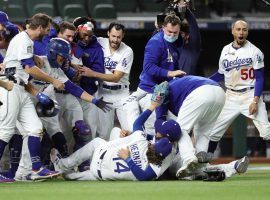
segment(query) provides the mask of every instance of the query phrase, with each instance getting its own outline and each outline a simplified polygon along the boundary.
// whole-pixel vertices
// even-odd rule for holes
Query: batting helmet
[[[35,108],[36,108],[37,115],[40,117],[52,117],[56,116],[59,112],[60,109],[58,103],[55,101],[51,100],[51,102],[47,105],[45,105],[39,102],[37,103]]]
[[[70,59],[71,48],[69,42],[61,38],[52,38],[49,43],[48,43],[46,48],[47,52],[47,57],[50,63],[51,67],[57,68],[61,67],[61,65],[57,63],[56,59],[58,54],[66,59]]]

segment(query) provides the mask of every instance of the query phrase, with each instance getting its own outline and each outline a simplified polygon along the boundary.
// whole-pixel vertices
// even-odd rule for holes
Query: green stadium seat
[[[10,21],[17,23],[19,23],[24,22],[27,17],[28,19],[28,14],[27,14],[25,1],[17,0],[9,0],[6,7],[5,12],[8,14]]]
[[[93,11],[93,13],[92,17],[98,19],[116,19],[117,17],[116,11],[114,6],[111,4],[99,4],[97,5],[96,5]]]
[[[88,15],[86,7],[86,0],[56,0],[58,9],[61,16],[66,19],[73,19],[80,16],[86,16]]]
[[[70,4],[65,6],[63,12],[63,16],[64,20],[71,21],[72,21],[76,18],[82,16],[88,16],[88,14],[85,8],[86,7],[83,7],[79,4]]]
[[[114,0],[114,5],[115,7],[117,12],[136,12],[138,8],[138,4],[137,0]]]
[[[88,0],[87,3],[88,8],[88,12],[89,12],[91,16],[93,12],[96,5],[101,4],[112,4],[113,6],[113,0]]]
[[[54,0],[27,0],[27,10],[29,15],[31,16],[37,13],[45,13],[50,16],[53,17],[57,15],[57,12],[56,7],[54,3]]]
[[[139,1],[140,11],[143,12],[164,12],[165,9],[168,5],[169,4],[164,2],[158,3],[156,3],[155,0],[141,0]]]

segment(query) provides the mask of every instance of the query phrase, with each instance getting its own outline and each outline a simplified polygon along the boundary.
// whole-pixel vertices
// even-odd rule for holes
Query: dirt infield
[[[256,164],[261,163],[270,163],[270,158],[262,157],[250,157],[250,163]],[[228,157],[220,157],[222,158],[218,158],[214,160],[211,164],[221,164],[230,162],[234,160],[238,159],[240,158]]]

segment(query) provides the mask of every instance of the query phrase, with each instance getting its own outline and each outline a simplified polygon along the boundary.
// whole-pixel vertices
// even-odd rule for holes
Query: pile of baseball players
[[[38,13],[26,21],[25,29],[21,31],[9,21],[6,13],[0,11],[0,46],[1,50],[0,101],[0,159],[4,153],[5,147],[9,146],[10,168],[6,171],[1,171],[0,182],[29,181],[41,181],[62,175],[65,179],[74,180],[154,180],[159,178],[166,172],[166,178],[176,178],[182,180],[203,179],[213,181],[220,181],[233,175],[246,172],[249,162],[247,157],[220,165],[210,165],[215,150],[219,141],[233,120],[240,114],[252,119],[264,140],[270,140],[270,127],[264,103],[260,97],[263,89],[264,73],[263,53],[248,40],[248,23],[240,19],[232,24],[233,42],[223,48],[220,58],[218,71],[209,78],[190,75],[194,70],[184,70],[196,66],[200,49],[200,36],[197,21],[185,2],[178,6],[187,7],[185,25],[189,28],[181,32],[181,20],[175,15],[171,14],[166,17],[162,26],[150,39],[145,48],[143,67],[137,91],[131,94],[129,90],[129,76],[133,60],[133,50],[122,41],[125,34],[125,28],[122,24],[113,22],[109,25],[106,38],[95,36],[95,21],[87,17],[78,17],[71,23],[65,21],[53,20],[45,14]],[[51,164],[46,163],[46,151],[50,151]],[[226,92],[219,86],[218,81],[225,81]],[[116,115],[120,128],[114,126]],[[192,142],[190,135],[191,131],[194,137]]]

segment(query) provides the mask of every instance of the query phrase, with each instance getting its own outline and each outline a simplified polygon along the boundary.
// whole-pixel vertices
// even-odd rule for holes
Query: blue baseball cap
[[[171,153],[172,149],[172,144],[169,140],[169,139],[165,137],[163,138],[162,138],[154,143],[154,148],[156,153],[161,156],[165,158],[167,156]]]
[[[158,132],[164,136],[168,137],[169,140],[173,142],[178,141],[180,139],[181,135],[181,129],[179,124],[174,120],[168,120],[166,121],[159,119],[155,121],[155,131]]]
[[[0,24],[4,24],[2,25],[6,26],[11,24],[8,18],[8,16],[5,12],[1,11],[0,12]]]
[[[9,24],[11,25],[8,25],[5,27],[7,32],[9,32],[10,37],[12,38],[19,33],[19,28],[15,25],[13,24]]]

